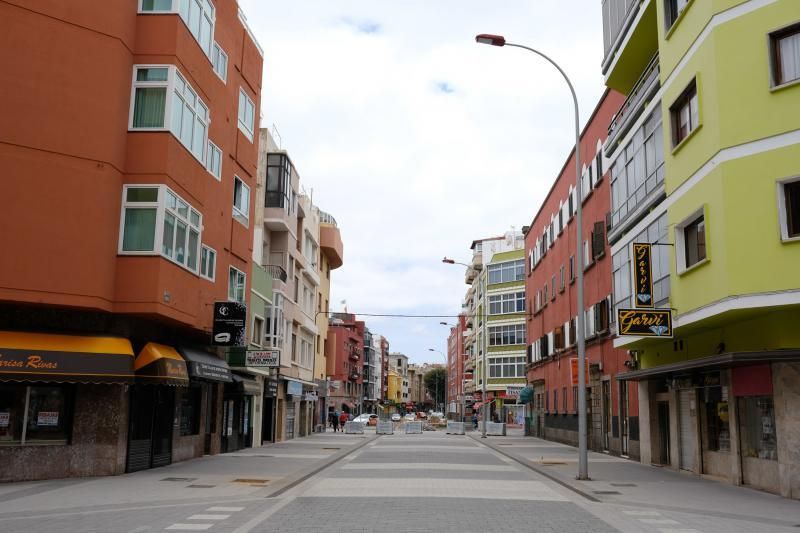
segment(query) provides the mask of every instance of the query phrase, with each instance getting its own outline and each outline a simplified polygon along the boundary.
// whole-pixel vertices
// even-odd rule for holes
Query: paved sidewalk
[[[649,465],[601,453],[589,452],[589,475],[592,481],[579,481],[575,479],[577,471],[577,448],[532,437],[525,437],[516,432],[510,436],[481,438],[479,433],[469,434],[473,439],[515,459],[536,471],[583,495],[588,500],[630,507],[632,514],[636,509],[672,511],[693,515],[696,520],[699,514],[713,522],[714,517],[750,522],[754,532],[769,526],[792,527],[800,524],[800,502],[745,487],[739,487],[689,474]]]

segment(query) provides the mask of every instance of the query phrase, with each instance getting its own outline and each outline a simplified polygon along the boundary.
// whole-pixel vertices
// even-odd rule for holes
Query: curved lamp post
[[[488,34],[481,34],[476,36],[477,43],[501,47],[506,46],[524,49],[540,56],[554,66],[563,77],[569,88],[574,104],[575,156],[577,203],[576,212],[577,234],[577,307],[578,311],[577,322],[578,380],[579,449],[579,456],[577,480],[588,480],[587,425],[586,394],[585,355],[584,300],[584,284],[582,222],[582,206],[583,194],[581,183],[580,140],[579,110],[577,97],[571,81],[561,67],[549,57],[540,51],[523,45],[507,42],[503,36]]]

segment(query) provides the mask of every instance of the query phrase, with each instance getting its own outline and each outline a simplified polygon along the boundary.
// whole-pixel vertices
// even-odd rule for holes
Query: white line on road
[[[207,509],[207,511],[216,512],[236,512],[241,511],[245,509],[244,507],[224,507],[214,506],[216,507],[211,507]]]
[[[228,514],[194,514],[196,515],[189,516],[187,520],[223,520],[228,518],[232,515]]]
[[[702,533],[698,530],[694,529],[662,529],[664,528],[660,529],[659,530],[660,533]]]
[[[176,530],[191,531],[206,530],[212,527],[215,524],[189,524],[177,523],[165,528],[167,530]]]
[[[623,513],[627,515],[634,516],[661,516],[661,513],[656,511],[629,510],[624,510]]]
[[[658,525],[677,525],[680,523],[674,520],[668,519],[641,518],[638,518],[639,521],[647,524]]]
[[[513,466],[498,465],[465,464],[443,463],[352,463],[341,466],[340,470],[436,470],[459,471],[484,471],[499,472],[518,471],[519,469]]]

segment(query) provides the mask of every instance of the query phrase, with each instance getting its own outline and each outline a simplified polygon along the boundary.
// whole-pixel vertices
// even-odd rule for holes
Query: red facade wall
[[[362,383],[363,361],[364,347],[363,343],[365,323],[361,321],[357,321],[350,315],[340,324],[333,324],[329,326],[325,349],[327,357],[327,374],[330,380],[350,381],[354,383]],[[359,378],[355,380],[350,380],[350,374],[354,369],[359,373]],[[359,360],[354,360],[349,357],[352,352],[359,354]]]

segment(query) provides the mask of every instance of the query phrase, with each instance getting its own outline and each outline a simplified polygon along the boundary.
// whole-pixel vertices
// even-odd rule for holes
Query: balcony
[[[477,276],[477,272],[478,271],[471,267],[469,268],[468,268],[465,274],[465,283],[471,285]]]
[[[264,269],[271,273],[273,278],[273,289],[287,294],[287,287],[288,275],[287,273],[289,261],[289,257],[288,252],[269,252],[269,263],[264,265]]]
[[[471,264],[474,269],[480,271],[483,266],[482,258],[483,259],[482,253],[479,251],[474,251],[472,259]]]
[[[352,371],[349,375],[349,379],[352,381],[356,381],[360,379],[361,375],[360,373],[356,371]]]
[[[336,225],[324,224],[320,224],[320,247],[322,252],[328,259],[331,269],[339,268],[343,263],[343,245],[340,232]]]
[[[292,210],[291,201],[287,195],[281,191],[265,191],[264,227],[272,231],[293,231],[292,225]]]
[[[349,352],[349,359],[352,361],[359,361],[361,358],[360,354],[357,351],[353,350]]]
[[[656,94],[660,87],[660,76],[659,57],[657,53],[652,59],[620,108],[613,118],[608,128],[608,137],[605,147],[606,156],[610,155],[616,149],[618,144],[624,137],[651,98]]]
[[[637,81],[658,49],[658,32],[655,0],[603,0],[603,24],[605,55],[602,64],[602,71],[605,76],[606,86],[626,95],[630,94]]]

